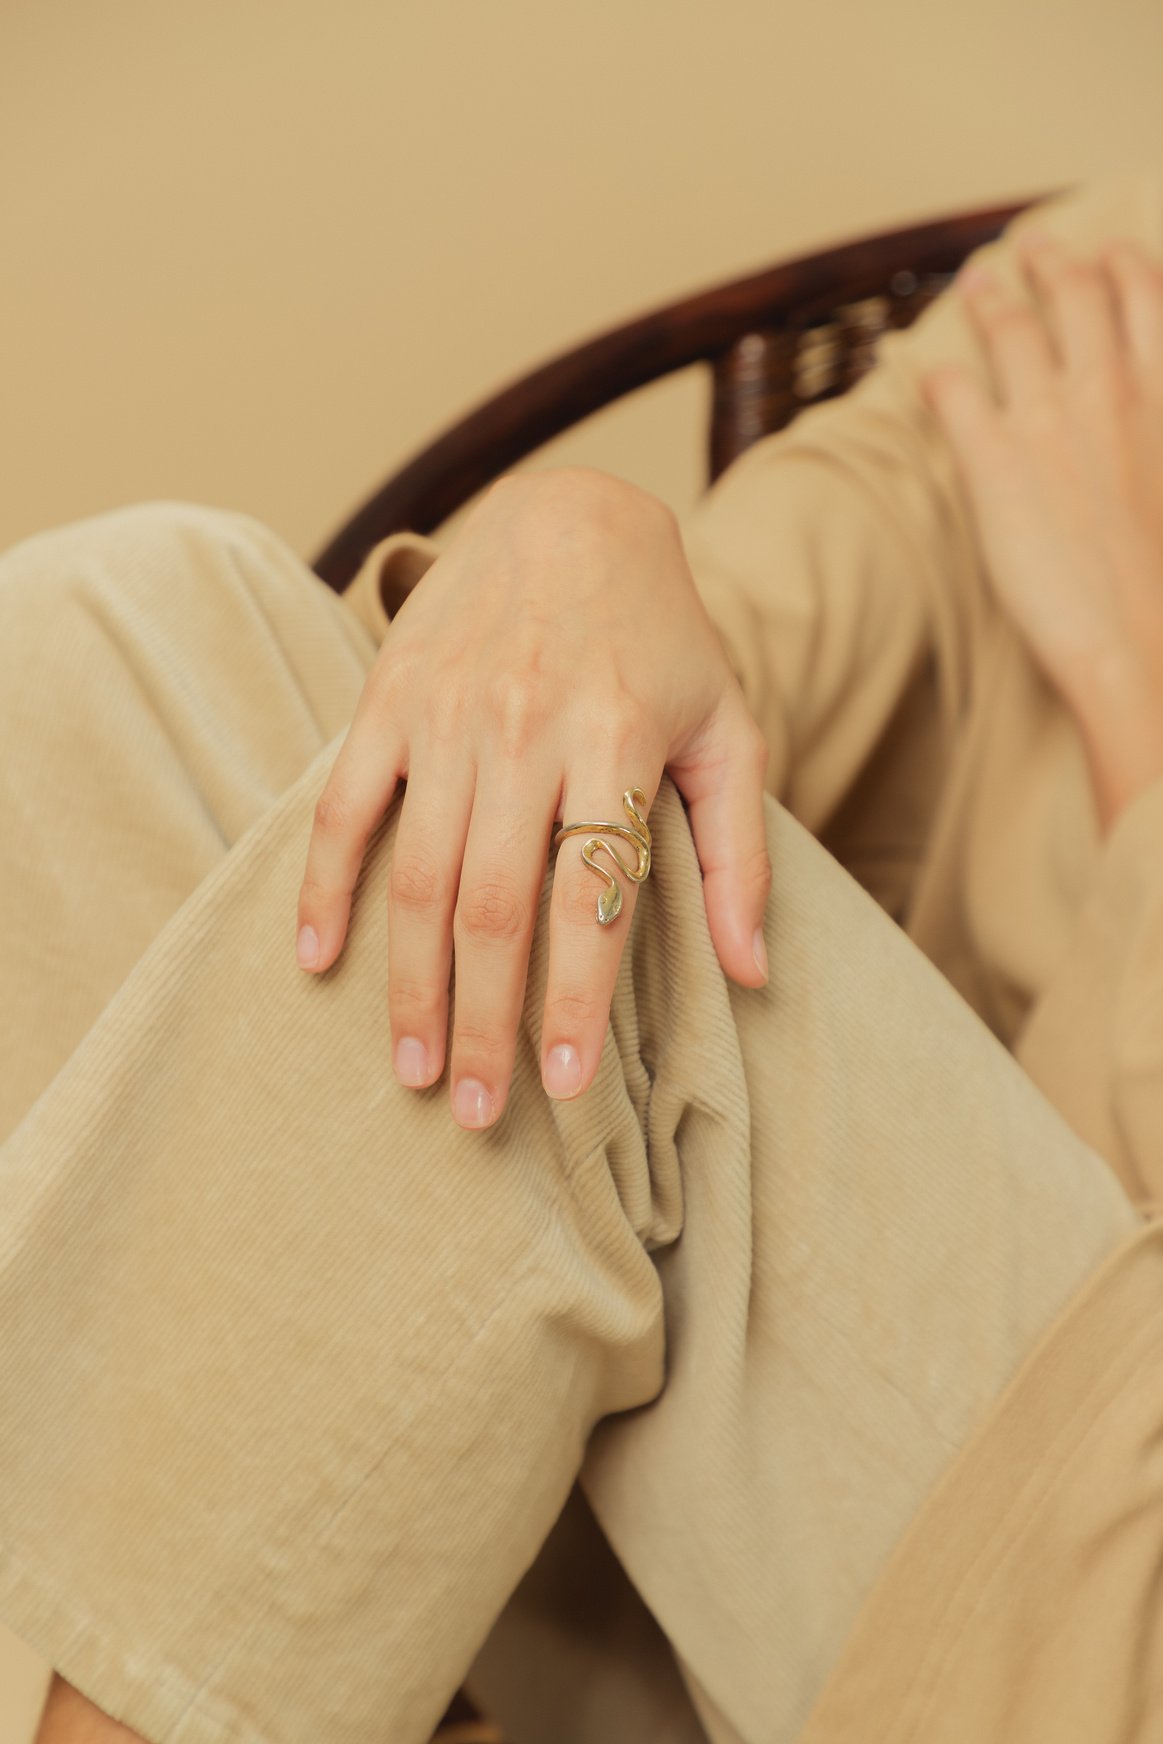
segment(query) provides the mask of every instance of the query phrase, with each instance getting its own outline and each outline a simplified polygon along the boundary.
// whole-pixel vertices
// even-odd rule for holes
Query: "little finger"
[[[397,740],[387,738],[370,708],[353,719],[315,807],[304,875],[299,891],[297,923],[297,957],[300,967],[316,973],[328,969],[338,956],[346,936],[352,896],[371,835],[394,796],[404,760],[404,746]]]

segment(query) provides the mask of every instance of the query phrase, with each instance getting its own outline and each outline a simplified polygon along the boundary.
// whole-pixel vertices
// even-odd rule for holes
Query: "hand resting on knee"
[[[762,921],[771,880],[762,805],[768,749],[689,571],[675,517],[661,502],[626,482],[588,468],[502,477],[394,616],[315,812],[298,909],[299,962],[312,972],[329,969],[343,951],[352,894],[372,833],[405,779],[389,893],[389,1004],[396,1072],[404,1084],[423,1089],[439,1079],[446,1062],[450,971],[455,947],[455,1027],[451,1048],[451,1112],[464,1128],[491,1126],[508,1098],[536,914],[556,821],[586,826],[561,841],[554,873],[541,1073],[548,1094],[569,1098],[588,1088],[598,1070],[613,990],[641,878],[649,874],[649,830],[637,869],[618,858],[622,879],[590,862],[589,829],[619,840],[622,812],[643,822],[666,770],[684,797],[702,870],[709,931],[725,972],[746,987],[766,982]]]

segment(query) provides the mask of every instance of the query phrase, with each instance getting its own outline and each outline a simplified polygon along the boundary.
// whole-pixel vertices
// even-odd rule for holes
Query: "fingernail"
[[[411,1087],[420,1087],[426,1084],[429,1076],[429,1065],[427,1049],[420,1039],[406,1035],[398,1040],[395,1056],[396,1074],[402,1084]]]
[[[762,927],[758,927],[755,932],[753,942],[753,955],[757,966],[766,984],[769,974],[767,951]]]
[[[544,1086],[550,1096],[559,1099],[569,1099],[578,1092],[581,1082],[581,1065],[577,1051],[567,1043],[553,1048],[547,1058],[544,1076]]]
[[[483,1084],[472,1078],[463,1078],[457,1084],[454,1095],[454,1112],[459,1123],[471,1127],[480,1127],[489,1124],[493,1117],[493,1105],[491,1096]]]
[[[314,928],[305,924],[299,931],[297,943],[297,961],[302,968],[313,968],[319,959],[319,941]]]

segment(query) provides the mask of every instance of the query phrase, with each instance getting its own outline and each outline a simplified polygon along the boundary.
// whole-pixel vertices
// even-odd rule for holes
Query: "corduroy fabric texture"
[[[242,517],[171,504],[121,512],[25,542],[0,562],[3,1009],[0,1013],[0,1617],[109,1713],[174,1744],[420,1744],[465,1674],[520,1744],[863,1739],[1145,1739],[1158,1692],[1162,1249],[1134,1188],[1151,1170],[1152,930],[1163,790],[1148,791],[1099,845],[1070,733],[989,611],[946,460],[901,385],[918,359],[954,348],[939,308],[851,401],[742,457],[684,528],[698,581],[771,743],[769,986],[742,990],[722,976],[707,931],[697,860],[678,792],[664,779],[651,812],[655,869],[639,893],[596,1085],[572,1104],[548,1101],[537,1073],[552,868],[542,888],[512,1095],[495,1129],[465,1134],[450,1119],[446,1082],[420,1095],[396,1085],[388,1059],[386,893],[400,798],[372,838],[342,959],[318,980],[294,965],[295,902],[315,801],[387,624],[377,587],[385,563],[435,554],[425,541],[389,540],[338,602],[270,533]],[[1069,1007],[1089,1025],[1054,1108],[1055,1046],[1036,1051],[1041,1089],[1008,1052]],[[1065,214],[1154,213],[1142,181],[1066,202]],[[1085,1110],[1107,1108],[1116,1086],[1120,1144],[1090,1149]],[[988,730],[1007,702],[1019,730],[1006,749]],[[803,826],[830,840],[867,890]]]
[[[693,843],[669,781],[651,810],[656,869],[639,896],[597,1084],[575,1103],[549,1102],[536,1075],[551,873],[546,871],[512,1100],[495,1129],[471,1135],[451,1122],[445,1084],[421,1095],[396,1086],[388,1062],[385,893],[398,801],[370,848],[345,956],[323,979],[304,977],[292,958],[294,907],[313,803],[375,648],[343,606],[259,528],[205,511],[162,507],[122,513],[35,540],[7,555],[0,576],[7,743],[6,961],[26,964],[5,1012],[6,1090],[40,1094],[3,1142],[0,1614],[106,1710],[167,1741],[423,1739],[548,1532],[580,1471],[590,1506],[691,1676],[711,1736],[792,1736],[886,1554],[1045,1323],[1137,1220],[1114,1181],[920,952],[786,811],[766,801],[776,885],[766,926],[773,978],[760,992],[727,983],[711,949]]]

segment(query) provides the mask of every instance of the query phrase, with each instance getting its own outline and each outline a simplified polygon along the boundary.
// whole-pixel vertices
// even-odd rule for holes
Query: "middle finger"
[[[499,752],[481,761],[453,925],[455,962],[451,1092],[452,1112],[460,1125],[475,1128],[492,1125],[502,1112],[510,1087],[534,930],[546,870],[550,824],[558,783],[548,765],[532,765],[528,756]]]

